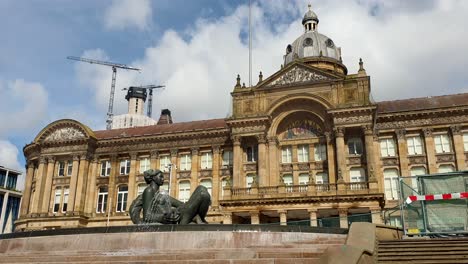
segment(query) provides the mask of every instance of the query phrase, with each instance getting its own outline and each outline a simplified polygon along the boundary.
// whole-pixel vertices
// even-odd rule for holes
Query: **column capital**
[[[54,156],[48,156],[47,159],[48,163],[55,163],[56,159]]]
[[[267,140],[268,144],[274,146],[272,145],[277,145],[279,142],[277,136],[269,136],[271,137],[267,137]]]
[[[450,126],[450,128],[452,135],[460,135],[461,133],[461,126],[459,125],[454,125]]]
[[[176,148],[172,148],[174,149],[170,149],[171,158],[172,157],[176,157],[178,153],[178,149]]]
[[[256,135],[257,140],[259,144],[265,144],[266,142],[266,136],[263,134],[258,134],[260,135]]]
[[[361,127],[364,132],[364,133],[366,136],[373,135],[373,129],[371,124],[365,124],[367,125],[362,125]]]
[[[338,211],[340,216],[343,215],[347,215],[348,213],[348,208],[338,208]]]
[[[431,128],[424,128],[422,129],[425,137],[432,137],[432,135],[433,129]]]
[[[397,136],[397,139],[400,140],[406,140],[406,130],[404,129],[397,129],[395,132]]]
[[[92,158],[92,162],[95,163],[99,163],[99,156],[97,155],[93,155]]]
[[[287,210],[283,209],[281,209],[276,211],[278,212],[276,213],[280,214],[287,213]]]
[[[198,155],[199,153],[199,147],[192,147],[191,150],[191,154],[194,155]]]
[[[231,139],[233,143],[233,145],[235,145],[240,146],[241,144],[241,136],[237,135],[233,135],[232,137],[231,135]]]
[[[34,169],[35,166],[34,161],[28,160],[26,163],[27,170],[28,169]]]
[[[344,127],[334,127],[334,130],[333,128],[336,137],[344,137],[345,129]]]
[[[130,159],[132,160],[136,160],[138,156],[138,153],[136,152],[130,152],[129,155],[130,155]]]
[[[150,158],[155,159],[157,159],[159,156],[159,152],[158,150],[154,150],[150,152]]]
[[[112,154],[114,155],[110,155],[110,161],[113,162],[117,161],[118,157],[116,154]]]
[[[88,153],[82,153],[80,156],[80,160],[88,160],[88,161],[92,159],[93,155],[92,157],[92,154]]]
[[[219,145],[216,145],[212,146],[213,155],[214,154],[219,154],[220,152],[221,146]]]
[[[325,138],[327,143],[330,143],[333,138],[333,132],[327,131],[325,131],[324,134]]]
[[[40,156],[39,158],[39,162],[40,164],[44,164],[47,163],[47,158],[44,156]]]
[[[307,209],[308,213],[317,213],[318,211],[318,209],[316,208],[312,208],[314,209]]]

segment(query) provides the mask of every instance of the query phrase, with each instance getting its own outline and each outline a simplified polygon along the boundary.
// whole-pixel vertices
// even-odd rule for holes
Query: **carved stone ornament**
[[[200,177],[212,177],[212,171],[210,170],[202,170],[200,173]]]
[[[220,145],[216,145],[212,147],[213,153],[214,155],[215,153],[215,155],[220,153],[220,149],[221,149]]]
[[[287,171],[292,171],[293,169],[293,168],[292,164],[281,164],[280,167],[280,171],[284,172]]]
[[[257,165],[255,164],[245,164],[244,167],[244,171],[256,171],[257,169]]]
[[[317,170],[322,170],[324,167],[324,162],[320,162],[321,161],[313,163],[315,164],[314,168]]]
[[[410,156],[409,159],[410,164],[426,164],[426,160],[425,156]]]
[[[455,124],[464,123],[468,122],[468,115],[465,114],[461,115],[439,116],[424,118],[413,118],[405,120],[392,121],[388,122],[377,122],[377,129],[387,129],[404,128],[417,127],[426,126],[430,126],[442,124]]]
[[[454,126],[450,126],[450,128],[453,136],[454,135],[460,135],[461,133],[461,126],[459,125],[452,125]]]
[[[336,127],[334,128],[335,136],[338,137],[344,137],[344,133],[345,131],[344,127]]]
[[[275,80],[273,81],[269,84],[266,86],[276,86],[287,85],[295,83],[301,83],[319,81],[331,80],[332,79],[328,77],[323,75],[318,74],[312,71],[310,71],[298,66],[296,66],[284,73],[279,77]]]
[[[349,163],[350,165],[354,165],[361,164],[361,157],[349,157],[348,160],[349,158]]]
[[[383,161],[383,165],[386,166],[393,166],[398,165],[398,159],[396,158],[384,158]]]
[[[432,135],[432,133],[433,129],[431,128],[423,128],[424,135],[427,137],[431,137]]]
[[[333,118],[335,124],[350,124],[365,123],[372,122],[372,116],[370,115],[359,115],[357,116],[338,116]]]
[[[44,140],[44,142],[62,141],[71,140],[76,140],[86,138],[85,134],[79,130],[75,128],[70,127],[66,127],[66,128],[57,129],[47,136]]]
[[[307,163],[298,163],[298,170],[304,171],[308,171],[309,169],[309,164]]]
[[[178,174],[178,178],[190,178],[191,172],[189,171],[185,171],[183,172],[179,172]]]
[[[443,162],[454,162],[455,160],[455,158],[453,154],[445,154],[439,155],[441,154],[437,155],[436,154],[436,158],[438,163]]]
[[[405,140],[406,138],[406,130],[404,129],[399,129],[395,131],[398,139],[401,140]]]

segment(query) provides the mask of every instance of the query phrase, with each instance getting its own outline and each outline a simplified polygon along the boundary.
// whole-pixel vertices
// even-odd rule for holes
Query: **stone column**
[[[89,159],[90,159],[89,155],[85,154],[83,154],[80,158],[80,162],[78,175],[76,191],[75,198],[74,211],[77,213],[82,213],[84,210],[84,206],[86,195],[86,189],[88,176],[87,173],[89,170]]]
[[[154,170],[157,169],[161,168],[160,167],[159,153],[156,149],[155,151],[151,151],[150,156],[150,168]]]
[[[195,189],[198,185],[198,175],[200,166],[199,161],[199,149],[198,147],[195,147],[191,148],[191,175],[190,173],[191,179],[191,193],[193,193]]]
[[[73,158],[72,169],[72,174],[70,179],[69,198],[67,208],[67,213],[69,213],[73,212],[74,208],[77,183],[78,174],[79,168],[79,156],[74,154]]]
[[[172,149],[170,150],[171,156],[171,165],[172,163],[171,172],[172,176],[170,185],[170,195],[175,198],[177,199],[177,195],[176,197],[177,191],[177,170],[178,172],[177,165],[177,156],[178,150],[176,149]]]
[[[428,171],[429,174],[437,173],[437,169],[435,151],[435,145],[432,133],[432,128],[425,128],[423,129],[425,141],[425,148],[427,157],[428,165],[429,170]]]
[[[49,206],[51,195],[52,184],[52,180],[55,169],[55,161],[56,163],[55,157],[48,157],[48,161],[46,177],[43,190],[43,200],[41,213],[48,213],[49,211]]]
[[[32,190],[32,184],[34,172],[34,163],[28,160],[27,165],[27,169],[25,182],[25,186],[22,199],[20,208],[21,208],[20,216],[21,218],[25,216],[30,212],[31,208],[29,208]],[[4,223],[2,222],[0,221],[0,223]]]
[[[456,158],[457,170],[459,171],[468,169],[467,168],[465,160],[464,147],[463,137],[461,131],[461,126],[459,125],[455,125],[450,127],[452,133],[454,150]]]
[[[268,186],[269,184],[269,179],[267,179],[266,163],[267,159],[266,146],[266,139],[264,135],[263,134],[261,135],[257,135],[258,145],[258,176],[260,180],[258,182],[260,187],[261,186]]]
[[[222,188],[222,186],[220,186],[220,178],[219,174],[220,168],[220,146],[213,146],[212,151],[213,155],[211,156],[213,157],[212,162],[212,207],[216,207],[218,206],[218,202],[220,198],[220,188]]]
[[[92,214],[94,211],[94,204],[97,203],[96,190],[96,178],[98,174],[99,163],[99,159],[95,156],[92,161],[89,171],[88,176],[88,183],[86,199],[85,214]]]
[[[339,215],[340,219],[340,227],[343,228],[348,228],[348,209],[346,208],[338,208]]]
[[[252,211],[250,212],[251,220],[251,224],[260,224],[259,211]]]
[[[277,186],[279,183],[279,177],[278,172],[279,170],[278,165],[279,163],[277,157],[277,149],[278,151],[277,142],[277,137],[269,137],[268,140],[269,161],[269,185],[272,186]]]
[[[128,180],[128,189],[127,208],[124,210],[128,211],[132,201],[136,198],[136,191],[137,193],[136,186],[136,177],[138,168],[137,163],[137,153],[131,152],[133,153],[130,153],[131,162],[129,175]]]
[[[345,147],[344,136],[344,128],[342,127],[337,127],[335,128],[336,148],[336,154],[338,166],[337,166],[339,171],[338,176],[337,182],[342,182],[344,181],[349,182],[348,175],[347,177],[346,158],[346,154],[347,152]]]
[[[40,157],[39,160],[39,164],[37,172],[35,188],[35,195],[33,196],[32,209],[31,208],[32,213],[38,213],[40,212],[42,208],[43,196],[44,191],[43,186],[45,181],[47,164],[47,159],[44,157]]]
[[[372,126],[370,125],[366,125],[362,127],[365,137],[365,148],[366,154],[367,174],[368,175],[367,179],[370,183],[370,178],[373,174],[376,162],[375,159],[378,154],[374,149],[374,145],[373,138],[374,140]],[[375,177],[371,180],[377,180]]]
[[[336,176],[335,163],[335,152],[332,138],[332,134],[329,132],[325,132],[326,141],[327,153],[328,172],[329,182],[331,184],[335,184],[336,182],[337,174]],[[313,154],[314,153],[310,154],[313,155]]]
[[[370,210],[372,218],[372,223],[377,224],[383,224],[382,218],[381,215],[381,209],[379,208],[371,208]]]
[[[120,171],[119,162],[117,155],[112,155],[110,159],[111,165],[111,171],[109,176],[108,197],[107,210],[107,214],[114,215],[116,206],[115,202],[116,198],[116,179],[119,172]]]
[[[230,212],[224,212],[223,215],[223,224],[232,224],[232,213]]]
[[[409,168],[408,153],[408,149],[406,139],[406,132],[404,129],[400,129],[396,131],[397,137],[398,149],[398,153],[400,165],[400,175],[405,176],[410,176]]]
[[[280,225],[286,226],[287,224],[287,210],[278,210],[278,211],[280,218]]]
[[[243,186],[242,178],[241,180],[240,178],[242,166],[242,157],[241,140],[240,136],[232,136],[233,146],[233,187],[235,188],[239,188]]]
[[[308,210],[310,222],[310,226],[315,227],[319,226],[318,225],[317,213],[317,209],[310,209]]]

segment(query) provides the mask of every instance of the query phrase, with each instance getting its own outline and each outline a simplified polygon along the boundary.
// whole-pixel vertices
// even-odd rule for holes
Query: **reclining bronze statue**
[[[130,207],[130,215],[131,219],[134,224],[186,224],[193,223],[200,224],[207,223],[205,217],[211,203],[211,197],[206,187],[199,185],[186,203],[180,201],[172,197],[164,191],[160,190],[160,186],[162,186],[164,181],[164,174],[159,170],[153,170],[151,169],[144,172],[144,177],[145,181],[148,185],[143,192],[132,203]],[[143,211],[143,216],[141,219],[141,211]]]

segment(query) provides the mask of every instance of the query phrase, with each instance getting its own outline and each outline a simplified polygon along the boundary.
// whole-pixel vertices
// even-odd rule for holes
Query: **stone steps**
[[[165,260],[139,261],[127,261],[129,260],[121,261],[91,261],[93,262],[85,261],[76,261],[72,262],[68,261],[54,262],[41,262],[44,263],[64,264],[77,263],[107,263],[111,264],[118,263],[135,263],[168,264],[193,264],[191,263],[200,264],[292,264],[290,263],[299,264],[319,264],[319,258],[303,258],[301,259],[297,258],[292,260],[290,259],[277,259],[271,258],[269,259],[250,259],[246,260],[232,259],[225,259],[207,260],[203,259],[199,260]],[[38,263],[37,260],[29,262],[13,262],[16,263],[32,263]]]
[[[413,239],[389,241],[380,241],[378,248],[378,263],[419,263],[423,264],[432,263],[468,263],[468,239],[458,238],[453,239],[449,238],[445,239]]]

